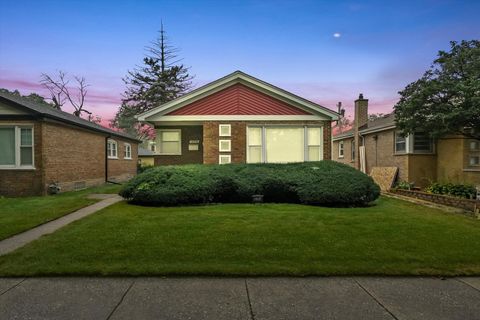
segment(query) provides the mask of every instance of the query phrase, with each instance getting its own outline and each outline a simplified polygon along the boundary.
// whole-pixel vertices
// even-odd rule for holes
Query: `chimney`
[[[359,97],[356,101],[355,99],[354,116],[354,132],[355,154],[355,158],[354,163],[356,168],[360,170],[360,153],[359,149],[363,141],[360,138],[359,131],[362,127],[366,125],[368,121],[368,99],[364,99],[363,94],[360,92]]]
[[[360,92],[359,97],[356,101],[355,99],[354,116],[354,124],[356,129],[360,128],[368,123],[368,99],[364,99],[362,92],[361,94]]]

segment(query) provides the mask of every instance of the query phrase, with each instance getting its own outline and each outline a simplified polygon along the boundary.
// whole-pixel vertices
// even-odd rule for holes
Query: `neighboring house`
[[[337,113],[244,73],[237,71],[199,88],[183,96],[138,116],[138,120],[154,125],[156,133],[155,165],[202,163],[208,164],[245,163],[269,163],[315,161],[325,159],[331,159],[331,122],[338,119]]]
[[[140,147],[138,149],[138,162],[142,167],[149,166],[154,166],[154,152],[151,150]]]
[[[125,181],[136,174],[137,160],[138,140],[128,135],[108,129],[70,114],[5,93],[0,93],[0,195],[17,196],[45,195],[54,189],[55,185],[60,187],[60,191],[74,190],[105,183],[107,181]]]
[[[394,113],[368,122],[368,100],[361,95],[355,103],[354,127],[346,132],[334,134],[332,148],[332,158],[337,161],[348,164],[369,174],[373,167],[395,167],[399,168],[398,181],[414,182],[416,186],[424,187],[433,181],[463,183],[468,183],[480,186],[480,141],[456,135],[446,136],[434,141],[424,132],[417,132],[405,137],[396,129]],[[360,150],[363,145],[364,152]]]

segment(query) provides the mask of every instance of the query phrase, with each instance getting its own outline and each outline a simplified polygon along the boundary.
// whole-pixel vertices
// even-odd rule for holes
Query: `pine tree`
[[[174,99],[186,93],[192,86],[192,78],[189,74],[189,68],[181,64],[181,59],[177,58],[178,49],[172,47],[169,43],[162,23],[158,38],[147,49],[147,54],[143,61],[143,65],[129,72],[123,80],[127,87],[120,107],[111,125],[143,139],[151,135],[151,128],[146,125],[137,123],[134,116],[150,110],[158,106]]]

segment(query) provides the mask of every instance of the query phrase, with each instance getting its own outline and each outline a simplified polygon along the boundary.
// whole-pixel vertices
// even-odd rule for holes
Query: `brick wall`
[[[392,189],[391,192],[397,194],[404,196],[410,197],[427,201],[434,203],[453,207],[472,212],[473,213],[480,209],[480,200],[475,200],[458,198],[442,195],[433,194],[417,191],[412,190]]]
[[[0,123],[17,124],[34,124],[34,160],[35,170],[0,170],[0,195],[13,196],[24,196],[43,195],[47,194],[48,186],[53,183],[58,183],[62,192],[101,184],[105,183],[105,144],[106,134],[99,133],[83,129],[52,120],[36,121],[0,121]],[[123,140],[118,140],[119,154],[119,160],[109,162],[109,173],[114,180],[121,181],[136,175],[137,152],[138,148],[136,143],[129,141],[132,147],[132,160],[123,160],[124,149]]]
[[[331,125],[330,121],[253,121],[208,121],[203,123],[203,134],[204,156],[203,162],[206,164],[214,164],[219,162],[219,124],[231,124],[231,130],[232,134],[231,141],[231,152],[226,152],[221,154],[231,154],[232,163],[246,163],[246,144],[247,126],[252,125],[267,125],[278,124],[285,125],[289,124],[294,125],[323,125],[324,160],[331,159]],[[220,137],[223,139],[228,139],[228,137]]]
[[[204,164],[218,164],[219,160],[219,139],[220,141],[219,132],[219,124],[231,124],[231,137],[221,137],[221,139],[231,139],[231,152],[222,152],[222,154],[230,154],[232,163],[246,163],[246,131],[247,123],[239,121],[230,122],[226,121],[219,122],[215,121],[204,122],[203,140],[204,142]]]
[[[158,154],[154,156],[155,165],[191,164],[199,163],[203,163],[203,148],[202,141],[204,138],[203,129],[201,125],[197,126],[177,126],[173,127],[169,126],[156,126],[155,129],[181,129],[181,139],[182,155],[158,155]],[[189,140],[199,140],[199,150],[188,150]],[[160,145],[157,141],[157,153],[160,149]]]
[[[17,170],[10,170],[0,169],[0,195],[5,196],[30,196],[42,194],[43,188],[43,181],[42,183],[43,176],[42,157],[43,159],[42,150],[42,123],[38,121],[11,120],[13,121],[0,121],[0,124],[18,124],[33,125],[34,133],[34,163],[35,169]]]
[[[409,181],[408,155],[400,154],[395,154],[394,149],[394,130],[388,130],[380,132],[365,135],[364,146],[365,144],[366,164],[367,173],[369,174],[374,166],[382,167],[399,167],[398,176],[399,180]]]
[[[49,185],[53,183],[57,183],[61,186],[61,191],[69,191],[83,186],[85,187],[102,184],[105,180],[105,136],[91,131],[83,130],[79,128],[52,121],[46,121],[42,124],[44,128],[43,132],[44,178],[44,190],[46,191]]]
[[[332,146],[332,160],[339,162],[355,167],[355,163],[352,158],[351,148],[352,146],[353,138],[348,138],[341,140],[333,141]],[[340,141],[343,141],[344,147],[344,157],[342,158],[339,157],[339,147]]]
[[[127,181],[136,175],[137,170],[138,154],[138,145],[130,141],[119,139],[121,138],[113,137],[109,139],[116,140],[118,149],[117,153],[118,159],[108,159],[108,181],[119,182]],[[131,145],[131,159],[125,159],[125,142]]]

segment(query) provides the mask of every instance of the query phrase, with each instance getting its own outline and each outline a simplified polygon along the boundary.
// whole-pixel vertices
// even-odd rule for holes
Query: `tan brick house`
[[[368,121],[368,100],[361,95],[355,102],[354,113],[354,127],[345,132],[334,135],[332,146],[332,158],[336,161],[348,164],[369,174],[373,167],[398,167],[398,181],[414,182],[416,186],[423,187],[434,181],[460,183],[466,183],[480,185],[480,141],[460,136],[446,136],[435,141],[423,132],[417,132],[405,137],[396,129],[394,113],[372,121]]]
[[[5,93],[0,93],[0,195],[9,196],[21,196],[44,195],[52,191],[55,185],[60,187],[60,191],[74,190],[102,184],[108,181],[118,182],[126,180],[136,175],[138,140],[132,137],[106,128],[64,112],[45,106],[33,103],[24,99]]]
[[[139,121],[145,122],[154,126],[156,130],[155,165],[204,163],[205,164],[298,162],[331,159],[331,122],[339,117],[337,113],[244,73],[237,71],[193,91],[183,96],[138,116]]]

